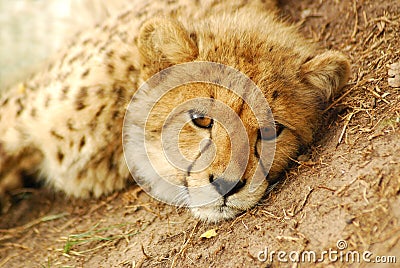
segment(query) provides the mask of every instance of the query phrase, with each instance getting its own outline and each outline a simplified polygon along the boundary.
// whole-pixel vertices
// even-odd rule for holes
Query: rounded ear
[[[138,38],[138,46],[143,64],[148,67],[159,70],[163,69],[175,64],[186,62],[193,60],[198,56],[198,49],[194,41],[190,38],[189,34],[179,22],[171,19],[156,18],[148,21],[143,24],[140,30]]]
[[[334,51],[328,51],[319,55],[318,55],[304,63],[301,67],[301,77],[306,83],[310,84],[320,90],[320,93],[325,101],[329,101],[333,97],[337,96],[340,91],[347,82],[350,74],[350,64],[348,58],[341,53]]]

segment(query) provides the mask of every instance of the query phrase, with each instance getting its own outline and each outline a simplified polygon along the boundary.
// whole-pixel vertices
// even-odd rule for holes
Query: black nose
[[[233,181],[229,181],[222,178],[215,178],[212,174],[209,178],[210,183],[214,186],[218,193],[226,197],[232,195],[236,193],[242,188],[243,188],[245,184],[245,180]]]

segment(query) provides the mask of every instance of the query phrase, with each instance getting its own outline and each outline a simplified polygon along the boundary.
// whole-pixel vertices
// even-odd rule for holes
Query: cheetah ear
[[[144,23],[141,28],[138,39],[138,45],[141,56],[142,63],[146,66],[156,70],[155,71],[163,69],[175,64],[191,61],[195,59],[198,55],[198,49],[194,41],[190,38],[189,34],[179,22],[174,20],[169,19],[155,18]]]
[[[350,73],[350,64],[348,59],[341,53],[333,51],[327,51],[305,62],[301,67],[301,76],[305,81],[318,89],[322,95],[321,97],[325,102],[338,95],[343,87],[348,81]]]

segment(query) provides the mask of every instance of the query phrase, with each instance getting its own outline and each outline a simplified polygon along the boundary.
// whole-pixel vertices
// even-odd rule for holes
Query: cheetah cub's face
[[[195,216],[203,220],[214,221],[230,218],[253,206],[261,199],[270,183],[275,180],[287,165],[290,159],[295,156],[300,146],[308,144],[317,125],[320,111],[332,95],[346,83],[350,67],[345,57],[336,52],[328,52],[316,56],[306,49],[300,54],[263,37],[248,44],[238,35],[232,40],[225,36],[224,40],[236,45],[234,50],[222,49],[218,53],[214,47],[230,45],[197,33],[196,39],[176,21],[155,19],[144,24],[138,39],[142,60],[144,85],[136,93],[128,109],[124,124],[124,142],[125,154],[130,170],[139,184],[155,197],[166,202],[190,207]],[[236,69],[252,79],[242,80]],[[281,58],[291,56],[295,59],[285,61]],[[276,51],[270,51],[272,45]],[[260,90],[254,90],[255,84]]]

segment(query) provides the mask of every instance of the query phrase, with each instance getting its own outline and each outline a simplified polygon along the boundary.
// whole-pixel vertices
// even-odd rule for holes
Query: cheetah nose
[[[217,191],[217,192],[223,196],[227,197],[236,193],[242,188],[243,188],[246,183],[243,179],[241,179],[237,181],[229,181],[222,178],[217,178],[215,179],[213,175],[210,175],[209,180],[210,182],[214,187]]]

